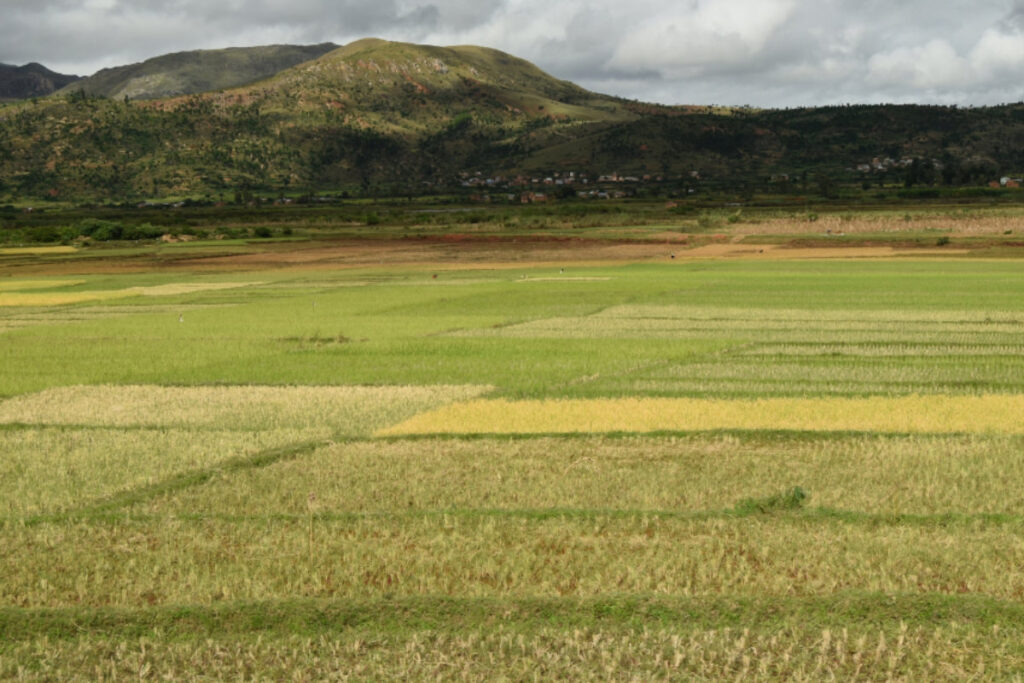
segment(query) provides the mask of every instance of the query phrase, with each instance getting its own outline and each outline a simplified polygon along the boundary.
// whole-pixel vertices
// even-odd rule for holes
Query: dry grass
[[[867,436],[768,439],[707,434],[682,437],[575,437],[519,439],[427,439],[339,444],[260,469],[237,473],[231,478],[150,501],[134,511],[157,515],[201,514],[218,516],[275,514],[302,515],[308,510],[302,492],[317,492],[319,511],[332,514],[389,514],[407,511],[465,510],[619,510],[681,513],[726,510],[745,498],[758,498],[799,485],[811,492],[810,506],[879,514],[995,513],[1024,515],[1024,501],[1018,489],[1024,478],[1024,454],[1019,437],[938,436],[901,437]]]
[[[966,680],[1020,680],[1023,663],[1019,631],[1011,627],[985,629],[969,626],[814,629],[797,625],[773,633],[742,628],[704,631],[680,628],[636,631],[621,629],[546,627],[524,633],[499,628],[448,633],[370,634],[357,632],[328,636],[238,640],[216,639],[175,642],[147,636],[121,641],[85,637],[67,642],[42,638],[9,646],[7,657],[0,651],[0,677],[7,679],[89,680],[146,678],[184,680],[335,680],[479,680],[499,678],[507,681],[556,680],[742,680],[746,681],[895,680],[959,681]]]
[[[808,518],[796,513],[701,519],[659,517],[655,514],[538,517],[527,515],[451,515],[314,518],[312,535],[307,516],[271,517],[109,519],[34,525],[7,524],[0,528],[0,576],[0,605],[22,608],[181,605],[287,600],[296,598],[383,599],[387,597],[444,596],[467,598],[588,598],[617,594],[701,597],[830,596],[846,591],[954,595],[971,592],[1006,601],[1024,599],[1024,541],[1019,523],[975,522],[945,525],[879,524]],[[295,496],[308,499],[308,491],[295,491]]]
[[[226,460],[247,457],[272,448],[363,434],[442,403],[478,395],[483,389],[469,387],[224,387],[89,386],[59,388],[0,402],[0,424],[33,425],[0,430],[0,516],[59,512],[130,489],[155,484],[173,475],[210,468]]]
[[[206,283],[177,283],[143,287],[133,287],[125,290],[133,295],[152,296],[171,296],[201,292],[240,288],[260,285],[263,282],[210,282]]]
[[[1024,395],[943,396],[941,395],[858,398],[775,398],[744,400],[678,398],[560,399],[515,401],[492,399],[457,403],[412,418],[378,432],[380,436],[424,434],[517,434],[698,431],[730,429],[751,430],[841,431],[897,433],[987,433],[1024,434]]]
[[[299,430],[249,431],[202,431],[175,429],[150,430],[27,428],[0,431],[0,516],[14,516],[61,512],[132,488],[154,484],[168,477],[192,470],[208,468],[230,459],[245,457],[267,450],[310,438],[310,434]]]
[[[423,410],[451,401],[464,400],[485,392],[487,387],[450,386],[420,387],[281,387],[263,386],[169,387],[137,385],[133,386],[82,386],[57,388],[0,402],[0,423],[18,423],[36,425],[84,425],[110,427],[180,427],[229,430],[264,430],[287,429],[342,435],[366,434]]]

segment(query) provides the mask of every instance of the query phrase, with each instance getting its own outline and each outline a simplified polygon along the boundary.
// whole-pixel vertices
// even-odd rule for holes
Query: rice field
[[[122,293],[83,301],[8,300],[0,314],[0,679],[54,679],[674,679],[1020,680],[1024,665],[1024,273],[1015,261],[666,261],[601,265],[483,264],[268,270],[200,275],[89,273],[0,284],[0,297]]]
[[[37,289],[50,290],[54,288],[82,284],[83,281],[26,281],[10,281],[0,288],[0,307],[49,307],[142,296],[148,297],[180,295],[203,291],[229,289],[257,285],[262,283],[230,282],[173,283],[151,286],[138,286],[117,290],[47,291],[23,291]]]
[[[381,427],[445,402],[467,399],[488,391],[488,387],[441,386],[323,387],[276,387],[242,386],[209,387],[111,386],[60,387],[10,399],[0,404],[0,424],[47,425],[81,425],[106,428],[114,427],[214,429],[250,432],[290,429],[306,431],[314,438],[323,438],[366,435]]]
[[[1024,434],[1024,395],[955,396],[924,396],[857,398],[773,398],[753,400],[715,400],[684,398],[598,399],[511,401],[498,399],[464,402],[419,415],[377,433],[381,436],[421,434],[515,434],[695,431],[733,430],[842,431],[877,433],[939,433]]]

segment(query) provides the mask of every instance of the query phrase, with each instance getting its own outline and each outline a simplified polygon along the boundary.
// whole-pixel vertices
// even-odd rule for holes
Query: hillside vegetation
[[[98,96],[116,99],[153,99],[193,94],[244,85],[276,74],[283,70],[320,56],[336,48],[333,43],[308,46],[278,45],[259,47],[188,51],[161,56],[131,65],[105,69],[64,89],[63,94],[72,94],[80,91],[90,96]]]
[[[72,87],[72,94],[0,107],[0,197],[123,198],[211,195],[232,191],[303,192],[348,188],[368,194],[410,194],[428,187],[451,187],[464,172],[515,178],[574,171],[596,178],[609,172],[662,178],[680,190],[709,179],[725,187],[770,186],[782,191],[829,191],[830,181],[979,184],[1024,170],[1024,104],[974,109],[919,106],[856,106],[774,111],[673,107],[633,102],[590,92],[549,75],[528,62],[495,50],[466,46],[442,48],[368,39],[342,47],[244,86],[191,95],[136,102],[136,86],[177,88],[156,71],[111,80],[103,97],[89,95],[99,76]],[[165,74],[184,74],[200,68],[185,54],[150,61],[179,65]],[[250,53],[225,51],[202,57],[263,64]],[[877,161],[885,167],[862,173],[854,168]]]

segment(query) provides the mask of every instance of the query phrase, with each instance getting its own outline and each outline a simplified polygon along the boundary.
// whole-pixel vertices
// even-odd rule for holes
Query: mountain
[[[372,126],[389,130],[415,131],[423,129],[468,107],[498,121],[536,117],[560,119],[619,120],[625,112],[620,100],[586,91],[575,84],[555,78],[526,61],[496,50],[471,46],[439,47],[366,39],[339,48],[314,61],[293,68],[248,89],[248,96],[262,99],[271,110],[319,109],[325,106],[345,115],[360,118]]]
[[[58,74],[37,63],[32,63],[22,66],[15,66],[0,64],[0,100],[15,100],[46,96],[78,80],[78,76]]]
[[[271,76],[303,62],[317,58],[337,48],[333,43],[309,46],[276,45],[272,46],[181,52],[153,58],[140,63],[101,70],[94,75],[76,82],[70,87],[63,90],[64,94],[81,91],[87,95],[121,99],[153,99],[193,94],[239,86]]]
[[[822,178],[852,183],[911,182],[977,183],[1024,172],[1024,104],[974,109],[926,106],[850,106],[771,111],[645,104],[594,93],[549,75],[525,60],[491,49],[470,46],[438,47],[365,39],[238,87],[145,101],[127,100],[115,90],[111,97],[95,97],[72,86],[68,95],[0,106],[0,196],[126,199],[252,191],[283,192],[349,189],[369,193],[405,193],[460,184],[467,175],[543,178],[556,173],[666,177],[676,191],[686,192],[696,184],[749,192],[782,179],[784,190],[806,192]]]

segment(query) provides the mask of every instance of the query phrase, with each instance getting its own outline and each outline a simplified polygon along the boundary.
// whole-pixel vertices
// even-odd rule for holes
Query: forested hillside
[[[1024,104],[972,109],[920,106],[857,106],[771,111],[666,106],[638,103],[596,94],[555,78],[524,61],[498,51],[473,47],[443,48],[366,40],[340,48],[249,86],[148,101],[94,96],[82,91],[0,107],[0,197],[105,198],[154,198],[235,191],[300,192],[348,187],[367,193],[405,193],[456,184],[469,173],[508,180],[563,172],[595,178],[613,173],[682,183],[695,179],[737,185],[774,184],[782,188],[834,179],[917,184],[979,184],[1024,171]]]

